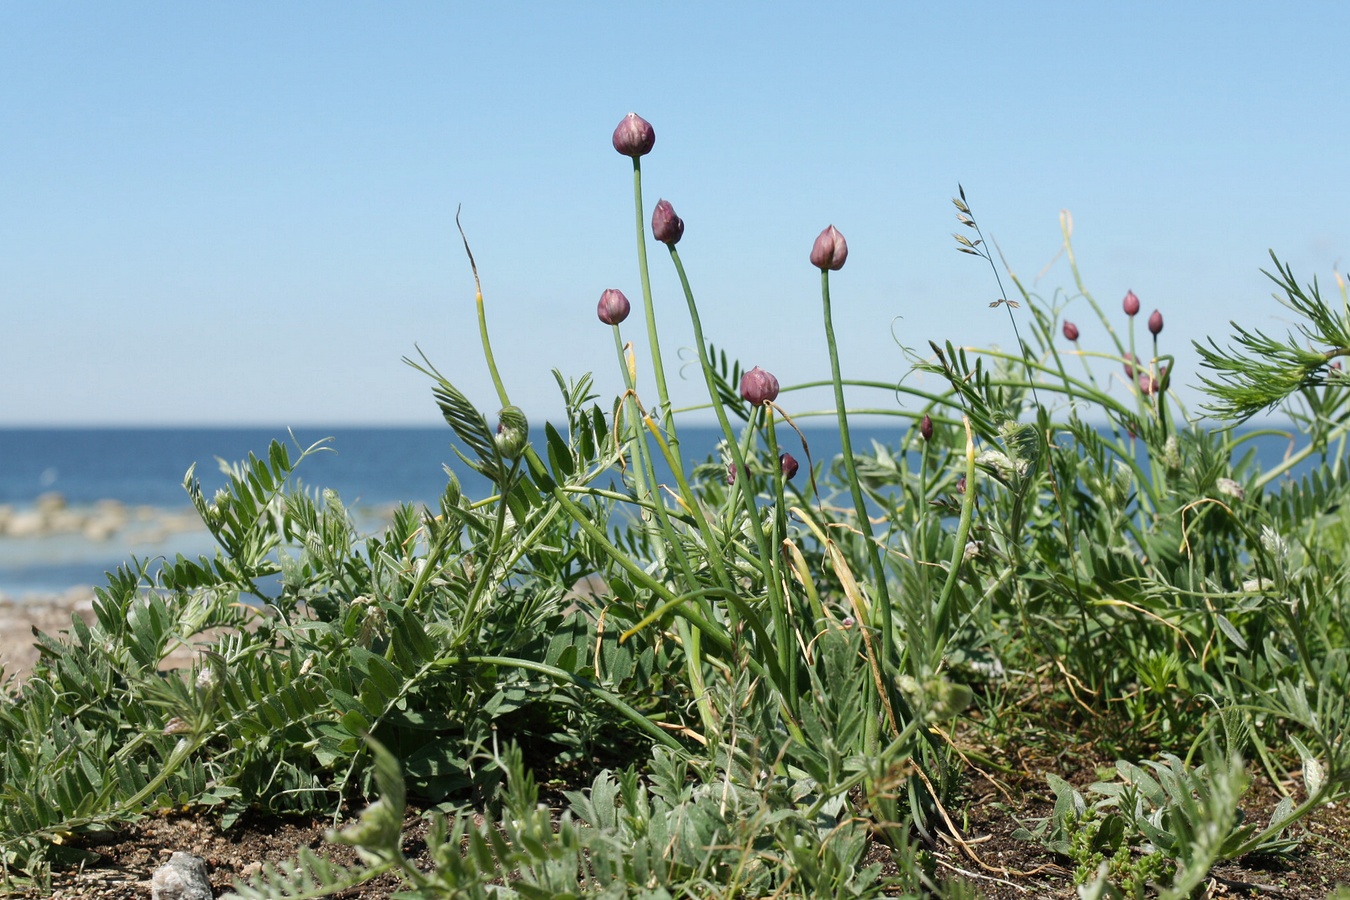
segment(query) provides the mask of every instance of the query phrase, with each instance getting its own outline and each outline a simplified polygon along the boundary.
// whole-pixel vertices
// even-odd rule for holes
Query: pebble
[[[205,861],[197,856],[180,851],[173,852],[167,863],[155,871],[151,880],[152,900],[211,900],[214,896],[210,883]]]

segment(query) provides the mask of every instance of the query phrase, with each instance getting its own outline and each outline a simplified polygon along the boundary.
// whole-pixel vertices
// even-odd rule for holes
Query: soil
[[[80,868],[54,871],[49,891],[33,886],[12,888],[8,896],[128,900],[149,897],[151,874],[175,851],[188,851],[205,859],[217,896],[223,896],[235,879],[249,876],[265,862],[285,863],[306,847],[337,862],[355,862],[352,850],[327,843],[325,836],[332,821],[316,818],[247,818],[226,831],[210,812],[182,811],[150,816],[108,834],[82,838],[71,847],[90,851],[97,856]],[[990,900],[1077,897],[1066,863],[1037,845],[1012,838],[1015,829],[1049,813],[1051,797],[1039,771],[1007,780],[975,779],[951,814],[964,836],[965,850],[949,841],[932,852],[939,875],[968,878]],[[1204,897],[1217,898],[1324,898],[1339,885],[1350,885],[1350,803],[1328,804],[1290,831],[1303,839],[1301,849],[1289,859],[1249,857],[1215,868]],[[8,674],[23,674],[32,664],[31,625],[56,632],[68,624],[72,610],[88,615],[87,598],[71,596],[52,604],[0,603],[0,658]],[[1282,794],[1269,781],[1258,778],[1243,802],[1247,818],[1264,823]],[[414,810],[405,822],[405,853],[414,860],[427,865],[424,818]],[[336,895],[347,900],[371,900],[388,897],[401,886],[393,877]],[[1046,759],[1047,766],[1019,765],[1023,770],[1053,770],[1080,784],[1093,781],[1090,770],[1076,775]],[[889,849],[877,843],[868,858],[889,864]]]

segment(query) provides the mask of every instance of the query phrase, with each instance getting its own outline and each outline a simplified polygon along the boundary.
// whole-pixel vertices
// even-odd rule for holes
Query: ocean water
[[[0,534],[0,596],[15,598],[56,593],[104,582],[104,573],[127,561],[132,554],[140,558],[213,553],[214,546],[208,533],[196,523],[181,482],[193,463],[207,497],[227,481],[216,460],[239,461],[251,452],[262,457],[273,439],[288,445],[294,459],[302,448],[329,437],[326,448],[302,461],[296,474],[303,485],[336,490],[359,522],[374,526],[382,510],[401,502],[435,505],[446,483],[444,465],[455,469],[470,496],[484,496],[487,486],[459,460],[453,450],[450,428],[304,428],[289,432],[283,428],[44,428],[0,429],[0,516],[30,513],[38,503],[51,503],[57,494],[73,510],[113,501],[121,505],[125,524],[112,535],[90,535],[81,530],[20,538]],[[685,458],[700,461],[713,452],[720,434],[714,427],[682,425],[680,433]],[[814,461],[830,459],[840,451],[838,433],[828,426],[804,428]],[[866,426],[853,429],[854,448],[869,449],[873,440],[894,445],[906,423],[888,427]],[[1264,468],[1277,463],[1290,447],[1288,438],[1266,437],[1254,442]],[[805,462],[795,434],[783,446]],[[542,429],[535,429],[536,446],[542,446]]]

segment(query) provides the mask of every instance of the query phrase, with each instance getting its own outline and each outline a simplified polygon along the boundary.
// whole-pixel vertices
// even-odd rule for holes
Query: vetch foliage
[[[1048,772],[1056,809],[1025,835],[1074,869],[1082,896],[1190,896],[1218,861],[1294,849],[1293,824],[1350,789],[1350,603],[1348,418],[1336,357],[1350,354],[1350,320],[1275,264],[1301,337],[1278,341],[1236,325],[1233,345],[1201,347],[1212,419],[1195,418],[1177,400],[1161,310],[1139,324],[1137,296],[1108,316],[1081,281],[1065,217],[1064,244],[1076,292],[1041,298],[995,262],[963,188],[958,190],[956,250],[989,264],[1016,340],[1013,352],[960,345],[957,335],[935,335],[885,383],[850,380],[836,349],[831,305],[849,302],[846,241],[831,225],[800,262],[818,269],[829,374],[748,369],[703,333],[694,282],[676,246],[687,225],[664,200],[647,216],[641,162],[655,147],[652,125],[632,115],[613,133],[615,150],[632,159],[641,326],[619,289],[606,289],[596,314],[613,335],[622,392],[601,400],[591,375],[556,376],[565,413],[556,423],[528,423],[496,365],[475,266],[475,312],[495,401],[480,405],[424,356],[407,362],[426,376],[461,463],[486,478],[485,496],[469,496],[453,471],[435,508],[403,506],[374,534],[359,534],[337,494],[303,487],[295,470],[323,444],[225,463],[228,485],[208,500],[190,469],[184,487],[219,548],[210,558],[128,562],[98,590],[94,622],[38,638],[43,656],[30,678],[9,682],[0,707],[0,864],[7,879],[36,878],[82,859],[78,841],[161,809],[210,806],[228,825],[249,810],[326,812],[361,862],[341,867],[310,851],[236,886],[237,897],[328,897],[383,874],[417,897],[974,896],[982,879],[1026,877],[984,859],[963,826],[968,783],[1001,771],[1025,735],[1059,730],[1060,749],[1117,761],[1114,778],[1081,789]],[[721,439],[711,456],[690,458],[668,395],[656,311],[673,316],[681,300],[695,339],[681,366],[702,384]],[[1280,464],[1263,470],[1237,422],[1272,405],[1287,412],[1303,439]],[[799,426],[798,390],[828,385],[843,453],[816,460]],[[845,388],[886,398],[863,409],[898,421],[893,440],[855,446]],[[1245,819],[1240,808],[1252,774],[1296,786],[1265,823]],[[654,297],[646,254],[648,222],[670,259],[683,297]],[[429,820],[425,856],[407,857],[402,826],[411,809]],[[184,643],[197,650],[190,670],[160,671],[169,651]],[[563,800],[541,806],[540,778]],[[624,329],[647,332],[642,351]]]

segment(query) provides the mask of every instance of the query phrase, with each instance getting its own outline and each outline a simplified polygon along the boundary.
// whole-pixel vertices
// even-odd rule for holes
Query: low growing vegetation
[[[1133,293],[1110,315],[1079,282],[1071,308],[1100,322],[1106,344],[1080,347],[1078,327],[1008,274],[1013,352],[934,344],[910,362],[944,388],[884,385],[902,427],[896,445],[854,446],[831,319],[831,290],[848,248],[832,225],[813,244],[843,454],[815,461],[794,432],[790,394],[771,373],[733,363],[707,340],[677,244],[685,226],[665,200],[652,209],[651,233],[679,274],[710,408],[725,438],[712,458],[686,459],[669,399],[649,289],[640,161],[655,143],[651,125],[630,114],[614,133],[614,147],[633,162],[646,353],[630,344],[629,299],[606,290],[598,308],[629,390],[602,401],[588,377],[559,378],[567,420],[532,430],[495,369],[481,291],[477,313],[501,411],[486,415],[424,356],[416,360],[469,465],[492,487],[469,497],[452,474],[436,509],[402,507],[381,534],[359,536],[337,495],[300,488],[292,475],[305,456],[278,444],[232,467],[228,487],[207,499],[190,471],[184,486],[221,548],[214,558],[128,563],[97,591],[95,622],[41,638],[43,658],[30,678],[9,682],[0,705],[0,862],[9,881],[37,880],[81,858],[81,838],[169,807],[211,807],[227,825],[248,812],[327,812],[360,861],[341,866],[310,850],[235,887],[237,897],[323,897],[392,873],[410,897],[975,897],[995,885],[1035,878],[984,859],[964,827],[971,782],[1013,776],[1029,736],[1066,769],[1036,773],[1054,808],[1021,817],[1020,837],[1069,874],[1082,897],[1196,897],[1215,865],[1256,853],[1297,858],[1300,820],[1349,792],[1350,471],[1345,454],[1346,392],[1336,358],[1350,353],[1345,285],[1334,308],[1277,261],[1271,275],[1300,332],[1280,338],[1238,328],[1231,345],[1201,345],[1209,419],[1192,418],[1175,399],[1161,313],[1143,320]],[[1301,430],[1298,454],[1263,471],[1236,425],[1265,409],[1282,409]],[[963,191],[955,247],[997,270]],[[1243,798],[1255,776],[1285,793],[1270,815],[1243,815]],[[401,836],[410,803],[430,821],[424,853],[410,859]],[[202,642],[194,670],[160,672],[160,661],[179,642]],[[655,396],[633,390],[637,369],[653,373]]]

